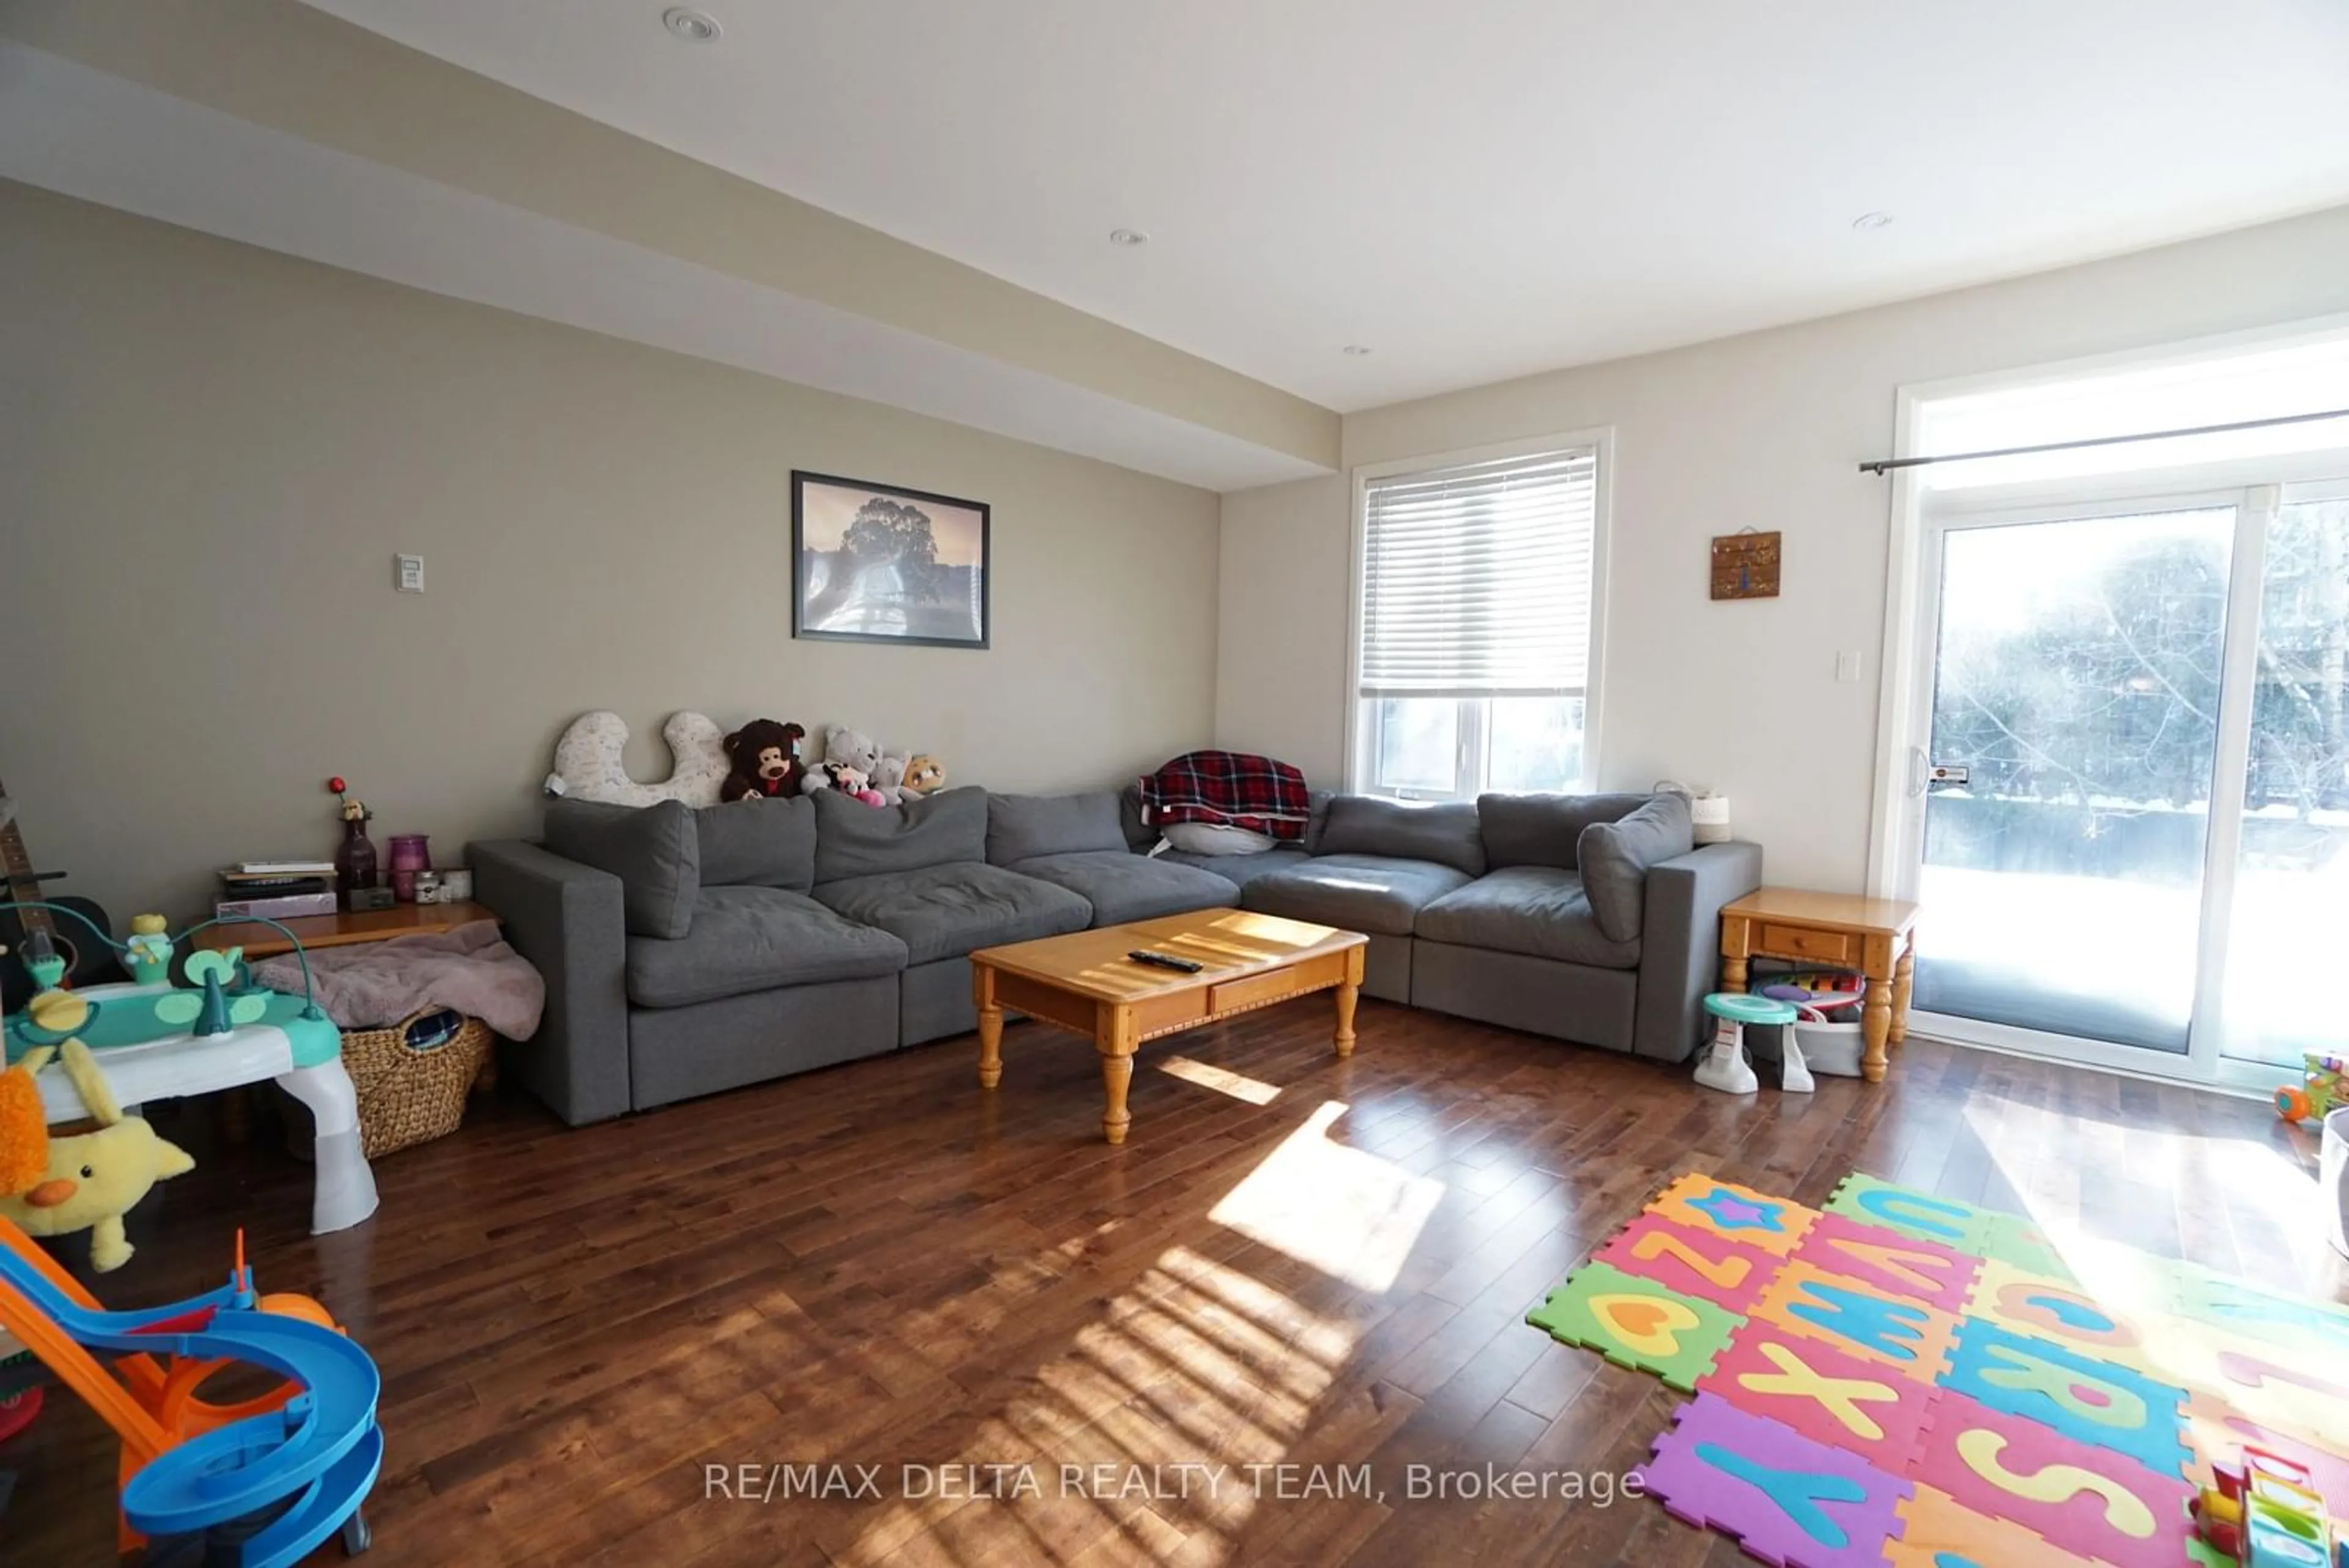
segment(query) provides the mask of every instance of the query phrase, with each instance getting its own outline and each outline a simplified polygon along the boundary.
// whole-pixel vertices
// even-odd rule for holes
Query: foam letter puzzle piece
[[[1765,1288],[1754,1312],[1797,1336],[1817,1340],[1921,1383],[1934,1383],[1945,1366],[1959,1320],[1950,1314],[1869,1288],[1853,1280],[1823,1272],[1800,1261],[1790,1261]]]
[[[1740,1327],[1711,1372],[1699,1381],[1698,1391],[1713,1393],[1744,1411],[1776,1421],[1815,1441],[1855,1453],[1889,1475],[1902,1475],[1914,1452],[1936,1388],[1813,1339],[1797,1336],[1756,1317]]]
[[[1991,1408],[2048,1426],[2076,1441],[2126,1454],[2154,1472],[2182,1475],[2189,1458],[2182,1426],[2186,1389],[2153,1380],[2128,1367],[2082,1355],[2049,1342],[2015,1334],[1987,1320],[1963,1319],[1941,1384]]]
[[[1940,1244],[1923,1241],[1877,1225],[1862,1223],[1840,1213],[1825,1213],[1811,1227],[1793,1256],[1827,1273],[1849,1278],[1889,1294],[1917,1301],[1953,1314],[1964,1312],[1981,1260]]]
[[[1700,1297],[1733,1313],[1745,1314],[1784,1260],[1729,1241],[1710,1231],[1692,1230],[1652,1213],[1644,1213],[1594,1255],[1594,1259],[1683,1294]]]
[[[2349,1362],[2349,1315],[2333,1304],[2291,1299],[2253,1286],[2245,1282],[2197,1271],[2182,1278],[2172,1310],[2176,1314],[2206,1323],[2229,1333],[2279,1347],[2278,1360],[2288,1359],[2294,1345],[2302,1353]]]
[[[1744,1319],[1700,1298],[1685,1296],[1604,1263],[1591,1262],[1576,1272],[1526,1318],[1564,1343],[1593,1349],[1618,1365],[1655,1374],[1670,1386],[1690,1392]]]
[[[2323,1448],[2349,1453],[2349,1362],[2307,1354],[2282,1334],[2267,1342],[2241,1329],[2221,1330],[2194,1320],[2162,1316],[2145,1324],[2141,1358],[2164,1378],[2227,1402],[2249,1419]],[[2349,1501],[2333,1504],[2349,1513]]]
[[[2021,1525],[2062,1550],[2125,1568],[2178,1568],[2188,1538],[2189,1486],[2180,1474],[2158,1475],[2124,1455],[2075,1441],[2049,1427],[1989,1408],[1953,1390],[1945,1389],[1928,1416],[1920,1451],[1909,1470],[1913,1480],[1942,1490],[1965,1508]]]
[[[1647,1488],[1678,1518],[1737,1537],[1748,1554],[1782,1568],[1881,1568],[1899,1503],[1913,1490],[1909,1483],[1878,1470],[1852,1454],[1812,1441],[1783,1425],[1739,1410],[1716,1396],[1705,1392],[1676,1413],[1674,1428],[1656,1440],[1651,1459],[1637,1471]]]
[[[2081,1353],[2148,1370],[2139,1355],[2143,1337],[2132,1316],[2116,1310],[2079,1287],[2027,1272],[2001,1261],[1983,1259],[1963,1310],[1966,1315],[1992,1321],[2015,1333],[2068,1345]]]
[[[2306,1469],[2334,1514],[2349,1523],[2349,1457],[2258,1422],[2228,1400],[2199,1390],[2190,1393],[2187,1405],[2187,1428],[2189,1445],[2196,1456],[2193,1481],[2199,1487],[2216,1483],[2210,1469],[2212,1461],[2236,1463],[2245,1445],[2264,1449]]]
[[[2023,1216],[1992,1212],[1972,1234],[1965,1249],[1985,1258],[2002,1261],[2024,1271],[2064,1282],[2076,1282],[2076,1272],[2036,1224]]]
[[[2075,1568],[2080,1560],[2018,1525],[1964,1508],[1939,1489],[1918,1483],[1911,1496],[1899,1506],[1899,1532],[1886,1548],[1890,1568]]]
[[[1979,1252],[1971,1243],[1975,1230],[1992,1217],[1991,1212],[1955,1199],[1942,1199],[1856,1172],[1840,1183],[1825,1206],[1826,1211],[1844,1214],[1858,1221],[1889,1229],[1916,1239],[1932,1241],[1962,1252]]]
[[[1768,1197],[1751,1189],[1691,1172],[1676,1179],[1651,1202],[1649,1211],[1681,1225],[1714,1233],[1723,1239],[1783,1258],[1792,1253],[1816,1216],[1816,1211],[1786,1199]]]

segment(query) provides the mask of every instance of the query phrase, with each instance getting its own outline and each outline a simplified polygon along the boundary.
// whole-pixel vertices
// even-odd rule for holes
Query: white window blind
[[[1370,481],[1366,483],[1360,691],[1362,698],[1581,696],[1588,675],[1598,453],[1587,448]]]

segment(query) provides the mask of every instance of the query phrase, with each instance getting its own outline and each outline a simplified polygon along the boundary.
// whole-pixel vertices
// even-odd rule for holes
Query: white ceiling
[[[936,417],[1221,492],[1325,472],[1298,458],[1037,372],[305,140],[25,47],[0,40],[0,174],[133,213],[445,295],[604,333]]]
[[[1340,410],[1781,323],[2146,246],[2349,202],[2349,6],[2329,0],[698,0],[726,28],[719,44],[693,47],[662,30],[662,0],[309,0],[398,41]],[[1153,234],[1138,251],[1105,243],[1117,225]],[[1889,228],[1855,233],[1852,219],[1877,209],[1897,215]]]

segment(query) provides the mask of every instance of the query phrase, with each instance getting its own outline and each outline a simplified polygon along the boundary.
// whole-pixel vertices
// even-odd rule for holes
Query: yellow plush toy
[[[143,1117],[123,1116],[88,1047],[78,1039],[67,1039],[58,1053],[64,1068],[98,1127],[93,1133],[47,1137],[47,1161],[36,1180],[16,1196],[0,1196],[0,1214],[34,1237],[57,1237],[86,1229],[92,1232],[92,1263],[99,1272],[118,1269],[132,1256],[121,1217],[144,1199],[156,1181],[192,1170],[194,1162],[183,1150],[157,1135]],[[32,1050],[7,1075],[22,1073],[28,1083],[50,1059],[49,1047]],[[9,1146],[9,1129],[0,1127],[0,1149]]]
[[[908,794],[926,795],[944,787],[947,782],[946,769],[936,758],[926,753],[912,756],[906,764],[901,788]]]

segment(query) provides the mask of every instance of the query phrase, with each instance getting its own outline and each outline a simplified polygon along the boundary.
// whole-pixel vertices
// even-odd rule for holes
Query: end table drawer
[[[1754,950],[1771,956],[1857,966],[1862,960],[1862,939],[1855,934],[1764,923],[1760,926]]]

